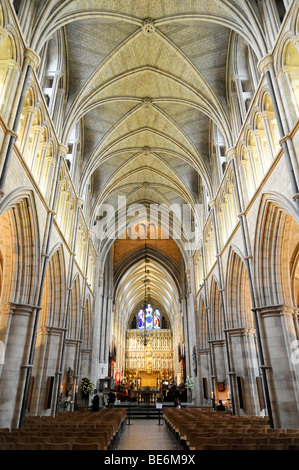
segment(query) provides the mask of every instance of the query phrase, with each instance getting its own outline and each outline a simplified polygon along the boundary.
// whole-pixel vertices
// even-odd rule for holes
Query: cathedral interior
[[[21,428],[28,417],[53,417],[91,405],[92,394],[82,390],[86,379],[92,389],[115,390],[118,405],[130,400],[138,404],[165,401],[173,385],[180,388],[185,406],[212,410],[221,399],[231,416],[267,419],[272,429],[299,429],[299,4],[298,0],[30,0],[0,0],[0,428]]]

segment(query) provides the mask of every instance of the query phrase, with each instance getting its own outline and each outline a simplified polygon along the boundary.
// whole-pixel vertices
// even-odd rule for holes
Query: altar
[[[137,403],[147,403],[145,404],[155,403],[161,399],[162,397],[162,393],[159,389],[155,389],[145,388],[143,389],[137,390],[136,395],[137,399]]]
[[[148,389],[155,391],[161,390],[162,382],[173,377],[173,355],[172,334],[171,330],[153,330],[145,346],[143,339],[138,330],[127,330],[125,364],[125,376],[129,384],[137,391],[142,391],[145,393],[141,397],[142,401],[156,401],[155,395],[148,399]]]

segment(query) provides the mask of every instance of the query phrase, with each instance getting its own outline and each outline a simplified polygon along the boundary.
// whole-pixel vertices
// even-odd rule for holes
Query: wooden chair
[[[211,444],[217,444],[219,443],[219,439],[216,437],[210,437],[206,438],[196,438],[195,445],[195,449],[198,450],[202,450],[204,445]]]
[[[206,444],[203,446],[203,450],[230,450],[230,445],[228,444]]]
[[[42,450],[42,443],[26,443],[16,442],[15,445],[15,450]]]
[[[258,450],[287,450],[287,445],[279,444],[262,444],[258,445]]]
[[[5,434],[10,432],[10,428],[0,428],[0,433],[3,434],[4,433]]]
[[[293,443],[293,439],[288,437],[270,437],[268,441],[270,445],[271,444],[283,444],[288,445]]]
[[[243,438],[241,437],[220,437],[220,443],[223,444],[227,444],[231,445],[234,444],[242,444],[243,442]]]
[[[268,444],[269,441],[268,440],[269,438],[265,436],[266,437],[259,436],[255,436],[249,437],[247,436],[243,438],[243,443],[246,444],[253,444],[257,445],[262,444]]]
[[[14,450],[15,448],[15,446],[13,442],[1,442],[0,445],[0,451],[5,450]]]
[[[190,446],[194,447],[196,444],[196,438],[206,438],[210,437],[210,433],[197,431],[193,431],[187,435],[187,438]]]
[[[85,444],[97,444],[99,448],[99,450],[107,450],[107,444],[104,438],[95,438],[85,437],[80,439],[80,443]]]
[[[43,445],[43,450],[72,450],[72,444],[67,442],[63,443],[45,442]]]
[[[237,450],[239,451],[244,450],[258,450],[258,446],[255,444],[232,444],[231,446],[231,450]]]
[[[266,429],[266,434],[270,434],[271,436],[275,436],[274,435],[278,437],[279,436],[284,434],[284,430],[283,428],[279,429],[275,429],[269,428],[271,429]]]
[[[74,443],[72,446],[72,450],[100,450],[98,444],[95,443],[91,444],[86,444]]]

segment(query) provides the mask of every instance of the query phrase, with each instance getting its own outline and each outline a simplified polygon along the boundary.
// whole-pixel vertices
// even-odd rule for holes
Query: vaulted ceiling
[[[81,122],[83,133],[83,160],[79,189],[82,194],[86,185],[91,183],[93,188],[91,218],[95,217],[100,204],[109,203],[117,207],[118,196],[126,196],[128,203],[187,204],[193,206],[199,202],[200,186],[204,184],[208,192],[213,195],[211,171],[211,126],[215,123],[223,135],[227,148],[233,144],[229,119],[227,97],[227,60],[231,31],[238,32],[252,47],[258,59],[267,52],[255,0],[78,0],[48,0],[36,24],[32,36],[32,47],[39,51],[56,30],[64,28],[67,46],[68,80],[68,92],[62,139],[66,145],[71,131],[76,122]],[[132,272],[140,275],[140,267],[138,263]],[[163,286],[156,291],[163,292]]]
[[[42,28],[42,21],[37,21],[32,37],[32,46],[39,50],[54,31],[64,26],[66,34],[68,61],[68,81],[67,114],[64,122],[63,139],[66,143],[73,124],[81,120],[83,128],[84,158],[80,184],[80,192],[90,180],[93,184],[93,217],[99,204],[106,202],[115,204],[117,194],[125,196],[132,202],[181,203],[194,204],[198,202],[199,185],[202,180],[208,191],[212,193],[210,154],[210,131],[212,122],[218,126],[228,146],[232,144],[228,113],[226,89],[227,55],[231,30],[239,32],[252,46],[258,57],[263,55],[263,38],[252,2],[217,0],[140,0],[136,1],[118,0],[61,1],[49,0],[41,14],[47,16],[46,27]],[[251,30],[253,20],[257,23],[256,31]]]

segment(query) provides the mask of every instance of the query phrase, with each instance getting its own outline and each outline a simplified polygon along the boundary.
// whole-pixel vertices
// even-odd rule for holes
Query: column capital
[[[233,147],[231,148],[226,151],[226,155],[229,161],[235,158],[236,158],[237,154],[236,149],[237,148]]]
[[[68,147],[62,144],[59,144],[59,154],[63,157],[65,157],[68,152]]]
[[[260,73],[264,74],[273,68],[273,58],[272,54],[267,54],[258,62],[257,66]]]
[[[31,113],[32,115],[36,115],[34,114],[38,111],[37,110],[34,106],[28,106],[24,108],[24,109],[26,113],[26,114],[30,114]]]
[[[253,328],[245,327],[242,327],[238,328],[227,328],[225,331],[231,336],[245,336],[247,335],[256,336],[256,330]]]
[[[30,66],[35,69],[38,68],[38,67],[40,63],[40,58],[36,52],[32,49],[31,48],[27,48],[25,51],[25,61],[27,61]]]
[[[251,309],[252,311],[256,311],[260,313],[260,315],[265,316],[263,317],[269,316],[267,317],[274,316],[292,316],[294,313],[296,309],[294,307],[286,305],[280,304],[276,305],[263,306]]]
[[[211,209],[215,207],[216,205],[216,200],[214,199],[215,200],[210,200],[208,203],[208,205]]]

